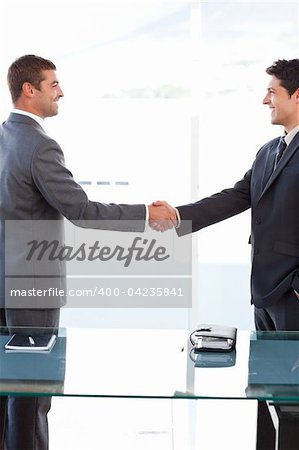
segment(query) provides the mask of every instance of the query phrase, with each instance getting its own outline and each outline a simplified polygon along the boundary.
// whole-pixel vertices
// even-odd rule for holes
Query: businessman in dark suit
[[[267,143],[260,149],[252,166],[247,172],[242,180],[237,182],[233,188],[227,189],[194,203],[177,207],[178,217],[181,221],[192,220],[192,231],[194,232],[251,208],[252,221],[251,238],[252,251],[251,300],[255,308],[255,324],[257,330],[299,330],[299,159],[299,59],[279,60],[266,70],[270,80],[263,103],[270,108],[272,124],[284,126],[283,136],[274,139]],[[184,226],[183,221],[178,232],[184,235]],[[163,202],[154,202],[159,206]]]
[[[251,208],[251,235],[250,240],[252,247],[251,300],[254,306],[256,330],[276,330],[299,331],[299,59],[292,60],[278,60],[266,70],[270,79],[263,103],[270,108],[272,124],[284,126],[283,136],[274,139],[267,143],[260,149],[252,166],[241,180],[236,183],[233,188],[227,189],[194,203],[177,207],[177,220],[182,223],[177,230],[182,236],[185,232],[183,220],[192,220],[192,231],[194,232]],[[273,448],[273,428],[266,402],[258,401],[257,438],[257,449],[264,450]],[[294,421],[294,428],[290,437],[294,442],[293,449],[298,447],[298,424]],[[155,202],[157,206],[164,202]]]
[[[14,260],[11,254],[5,254],[5,222],[9,220],[18,221],[27,221],[21,232],[32,236],[35,221],[53,221],[53,226],[58,227],[57,234],[62,233],[63,216],[74,222],[92,220],[100,229],[102,220],[105,224],[130,220],[134,222],[136,231],[143,231],[145,220],[163,220],[166,227],[172,227],[175,219],[172,209],[165,205],[158,206],[105,204],[89,200],[81,187],[75,182],[71,173],[65,166],[63,153],[59,145],[47,135],[43,128],[44,119],[58,114],[58,102],[63,96],[56,73],[56,66],[50,61],[34,55],[25,55],[14,62],[10,67],[8,73],[8,83],[14,108],[7,120],[0,127],[0,255],[0,322],[0,326],[57,327],[59,322],[59,310],[66,300],[62,297],[39,298],[40,303],[34,308],[11,308],[5,297],[5,265],[11,268],[18,265],[17,256]],[[50,407],[50,399],[45,397],[12,397],[6,398],[0,397],[0,448],[10,450],[44,450],[48,448],[47,413]],[[30,270],[31,279],[38,282],[33,264]],[[59,284],[63,278],[63,271],[58,273],[56,280]]]

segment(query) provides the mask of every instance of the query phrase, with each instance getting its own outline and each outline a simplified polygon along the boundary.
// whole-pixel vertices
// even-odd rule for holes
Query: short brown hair
[[[286,60],[285,59],[281,60],[277,60],[271,66],[266,69],[266,73],[274,76],[281,81],[281,85],[287,90],[290,96],[299,88],[299,59]]]
[[[19,58],[11,64],[8,70],[7,80],[13,103],[17,101],[20,96],[22,91],[22,87],[25,82],[31,83],[36,89],[40,89],[40,83],[44,80],[42,72],[45,70],[56,70],[55,64],[48,60],[38,56],[32,55],[26,55]]]

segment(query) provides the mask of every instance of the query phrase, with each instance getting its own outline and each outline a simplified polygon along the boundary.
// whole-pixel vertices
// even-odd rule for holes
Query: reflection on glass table
[[[248,387],[246,392],[249,397],[259,398],[264,397],[267,399],[271,398],[275,399],[279,398],[286,399],[299,398],[299,333],[295,332],[252,332],[250,342],[250,349],[248,383]]]
[[[224,354],[192,356],[188,341],[190,333],[186,330],[133,329],[81,329],[75,328],[59,329],[56,342],[49,352],[7,352],[4,347],[13,332],[2,327],[0,335],[0,391],[2,395],[16,393],[76,396],[167,398],[187,398],[285,400],[299,401],[299,332],[238,332],[236,351]],[[32,333],[32,330],[20,329],[24,333]]]
[[[58,394],[63,394],[64,387],[66,356],[66,329],[61,329],[18,328],[8,329],[2,328],[0,333],[0,391],[3,393],[17,393]],[[48,347],[45,343],[50,343]]]
[[[189,354],[190,358],[194,363],[194,367],[210,368],[223,367],[231,367],[235,365],[236,357],[236,351],[234,350],[227,352],[196,352],[193,347]]]

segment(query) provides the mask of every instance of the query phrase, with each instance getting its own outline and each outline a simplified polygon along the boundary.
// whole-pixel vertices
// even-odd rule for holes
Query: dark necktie
[[[274,167],[274,171],[276,167],[281,158],[282,157],[285,150],[287,146],[287,145],[285,141],[284,137],[281,137],[280,139],[277,147],[275,160]]]

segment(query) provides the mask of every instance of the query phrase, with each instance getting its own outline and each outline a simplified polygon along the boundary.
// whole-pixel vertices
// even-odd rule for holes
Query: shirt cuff
[[[181,224],[181,219],[180,214],[177,208],[174,208],[176,213],[177,219],[177,224],[175,228],[179,228]]]
[[[148,221],[149,219],[149,209],[147,205],[145,205],[146,213],[146,215],[145,220]]]

